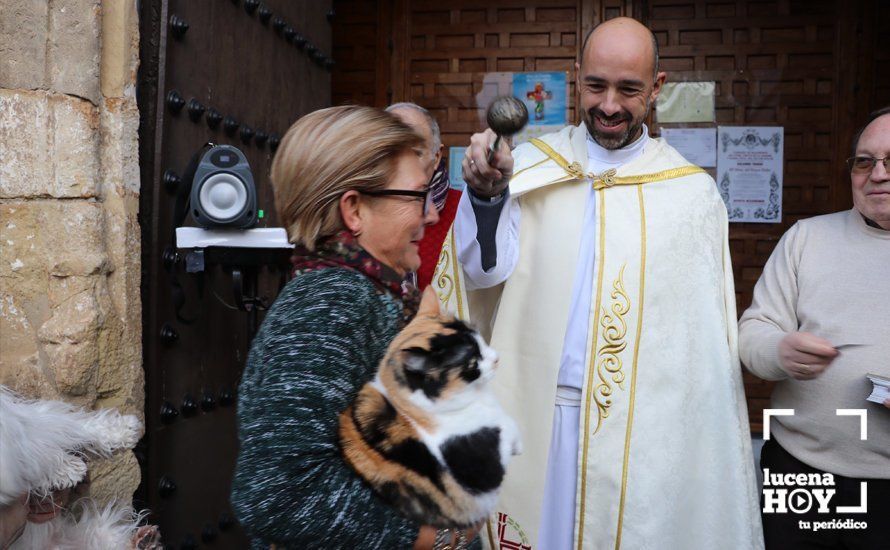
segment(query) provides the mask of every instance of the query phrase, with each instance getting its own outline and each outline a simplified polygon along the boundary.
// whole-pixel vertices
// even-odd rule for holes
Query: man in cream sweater
[[[753,303],[740,320],[740,354],[743,362],[754,375],[777,382],[772,395],[772,408],[795,410],[793,415],[771,417],[771,439],[765,443],[760,460],[764,473],[763,525],[767,549],[852,548],[890,548],[890,534],[886,523],[890,510],[890,399],[882,405],[865,401],[872,388],[866,373],[890,377],[890,166],[890,106],[874,113],[854,141],[854,155],[849,161],[854,209],[800,221],[783,236],[767,263],[754,292]],[[867,440],[860,439],[860,417],[837,415],[837,409],[864,409],[867,420]],[[808,508],[808,495],[799,492],[780,505],[778,495],[789,495],[799,488],[831,499],[823,507],[815,497]],[[807,476],[807,484],[796,484],[786,473],[827,474],[832,476]],[[856,507],[867,502],[867,512],[836,511],[838,506]],[[822,487],[811,485],[817,477],[823,481]]]

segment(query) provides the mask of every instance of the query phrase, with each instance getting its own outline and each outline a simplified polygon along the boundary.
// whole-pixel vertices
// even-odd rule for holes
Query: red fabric
[[[421,260],[421,265],[417,272],[418,278],[418,289],[422,291],[429,285],[434,274],[444,240],[454,220],[461,195],[461,190],[449,189],[444,208],[439,213],[440,219],[435,225],[426,227],[424,237],[419,244],[419,253]]]

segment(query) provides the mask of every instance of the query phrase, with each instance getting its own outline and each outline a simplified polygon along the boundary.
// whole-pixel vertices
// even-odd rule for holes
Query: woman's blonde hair
[[[423,141],[421,137],[392,114],[371,107],[355,106],[341,106],[322,109],[308,114],[292,125],[283,138],[272,163],[271,176],[278,219],[287,231],[289,241],[313,250],[319,242],[337,233],[345,228],[339,209],[339,199],[348,190],[371,191],[385,188],[395,169],[395,158],[403,151],[423,147]]]

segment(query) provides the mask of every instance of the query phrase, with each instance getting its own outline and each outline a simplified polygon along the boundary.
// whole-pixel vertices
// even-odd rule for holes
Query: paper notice
[[[703,122],[715,122],[715,102],[714,98],[715,82],[680,82],[663,84],[664,85],[659,95],[656,107],[657,119],[659,123],[680,123]]]
[[[717,156],[716,128],[663,128],[661,130],[661,136],[672,146],[676,149],[691,163],[701,167],[716,167]]]

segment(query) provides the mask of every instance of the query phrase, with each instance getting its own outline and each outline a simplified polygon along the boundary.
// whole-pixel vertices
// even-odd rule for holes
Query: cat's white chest
[[[522,449],[521,440],[517,424],[511,417],[507,415],[491,392],[480,392],[475,400],[469,405],[460,409],[444,412],[435,416],[436,425],[434,430],[428,431],[419,429],[423,441],[439,460],[443,461],[440,448],[447,441],[453,438],[472,434],[486,428],[496,428],[499,432],[499,448],[502,466],[506,466],[511,456],[520,454]]]

